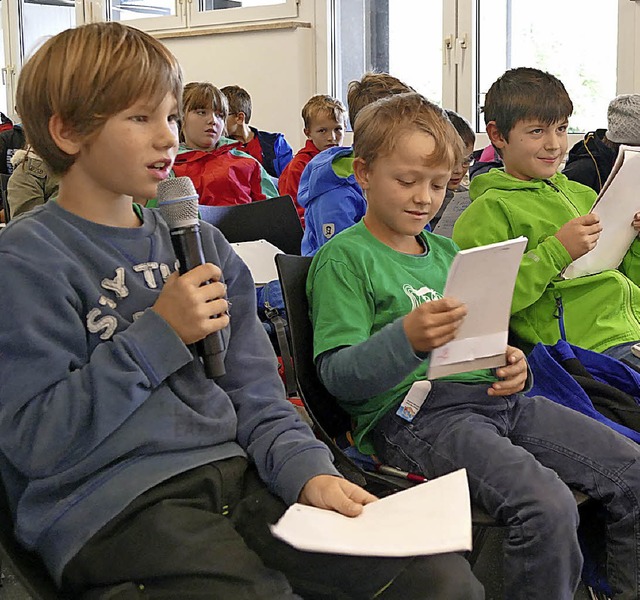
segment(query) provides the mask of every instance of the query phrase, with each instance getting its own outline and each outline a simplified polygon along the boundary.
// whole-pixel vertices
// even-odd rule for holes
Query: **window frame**
[[[158,33],[179,30],[187,32],[205,27],[210,27],[258,23],[266,21],[298,18],[300,0],[286,0],[279,4],[260,6],[237,7],[202,11],[198,9],[199,0],[174,0],[176,9],[176,15],[154,17],[138,19],[122,19],[121,22],[151,33]],[[109,0],[83,0],[88,5],[94,4],[98,6],[96,13],[101,15],[103,20],[110,20],[111,12]]]
[[[286,0],[282,3],[273,5],[222,9],[207,11],[200,11],[197,7],[198,0],[183,0],[187,3],[188,21],[187,27],[193,27],[219,25],[228,25],[246,23],[253,23],[272,20],[291,19],[297,18],[299,14],[299,0]]]

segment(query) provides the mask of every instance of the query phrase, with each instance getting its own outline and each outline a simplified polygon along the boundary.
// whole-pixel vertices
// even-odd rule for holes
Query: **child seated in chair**
[[[447,115],[463,141],[464,147],[464,156],[454,168],[451,179],[448,183],[444,201],[438,212],[430,222],[431,230],[438,234],[450,237],[452,233],[454,224],[457,218],[470,203],[468,188],[462,183],[471,164],[475,141],[475,133],[468,121],[452,110],[446,110]]]
[[[304,133],[307,138],[305,146],[297,152],[293,159],[284,170],[279,179],[278,186],[280,194],[291,196],[296,206],[301,222],[304,227],[304,210],[298,202],[297,198],[300,179],[305,168],[312,158],[324,150],[342,145],[344,136],[346,116],[346,109],[340,100],[327,95],[316,95],[307,101],[302,110],[302,117],[304,124]]]
[[[457,248],[451,240],[423,230],[441,205],[453,168],[465,156],[461,140],[443,111],[418,94],[404,94],[377,101],[363,109],[355,122],[353,170],[368,200],[364,219],[323,246],[315,256],[306,282],[314,331],[314,354],[321,380],[354,420],[356,445],[366,454],[376,453],[385,464],[433,478],[463,467],[467,470],[472,500],[508,529],[504,543],[505,597],[509,599],[571,600],[579,583],[583,560],[577,538],[578,512],[570,485],[600,502],[607,512],[608,576],[618,598],[639,598],[640,554],[640,449],[602,424],[541,397],[528,398],[520,394],[527,384],[528,368],[523,352],[513,346],[505,349],[505,367],[460,374],[428,382],[429,353],[454,338],[465,316],[465,307],[456,298],[442,297],[447,274]],[[421,407],[413,417],[407,417],[401,405],[409,392]]]
[[[249,125],[252,114],[252,102],[250,94],[239,85],[224,86],[221,91],[227,99],[229,107],[228,115],[226,119],[226,129],[228,137],[241,142],[240,149],[253,157],[263,165],[268,174],[277,179],[293,157],[293,150],[282,133],[274,133],[260,130]]]
[[[320,247],[338,233],[358,222],[363,217],[366,207],[366,202],[361,189],[354,176],[353,169],[353,151],[351,147],[336,147],[327,149],[311,160],[302,174],[298,190],[298,202],[305,210],[305,230],[302,242],[302,255],[313,256]],[[380,98],[413,90],[398,79],[386,73],[365,73],[361,79],[350,82],[348,92],[348,107],[350,123],[354,123],[358,113],[364,106]]]
[[[182,76],[176,59],[159,41],[136,29],[112,21],[70,29],[46,41],[21,69],[16,101],[37,152],[61,178],[58,198],[11,222],[0,236],[0,278],[12,284],[0,286],[0,302],[5,314],[0,323],[0,475],[5,485],[18,539],[26,548],[39,554],[65,596],[95,600],[249,598],[258,600],[316,598],[481,600],[483,593],[463,557],[456,555],[386,559],[303,553],[272,537],[269,528],[294,501],[355,516],[375,497],[338,476],[329,453],[285,399],[273,352],[256,315],[255,290],[249,271],[217,229],[201,221],[202,249],[208,262],[179,275],[169,228],[161,213],[132,203],[132,198],[155,197],[158,183],[168,177],[177,152]],[[225,374],[210,379],[192,345],[216,332],[222,336]]]
[[[241,204],[278,196],[277,188],[271,178],[259,162],[251,156],[240,150],[241,142],[223,137],[228,110],[227,99],[221,91],[210,83],[194,82],[185,85],[182,103],[184,116],[181,131],[183,140],[173,168],[175,176],[187,176],[192,180],[199,195],[199,204],[212,205],[226,205]]]
[[[563,279],[562,271],[597,245],[601,230],[597,212],[590,212],[596,197],[595,191],[568,178],[558,170],[566,153],[568,120],[574,108],[563,83],[551,74],[533,68],[518,68],[507,71],[492,84],[485,98],[484,115],[488,136],[502,158],[505,167],[472,178],[470,189],[471,203],[454,225],[453,240],[464,249],[524,236],[529,240],[518,272],[511,311],[510,328],[520,346],[528,352],[538,343],[552,345],[561,339],[577,346],[640,364],[629,349],[640,337],[640,240],[634,240],[619,267],[572,279]],[[640,212],[629,216],[629,225],[640,231]]]

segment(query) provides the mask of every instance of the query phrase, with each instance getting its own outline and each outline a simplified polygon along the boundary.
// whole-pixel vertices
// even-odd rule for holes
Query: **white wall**
[[[235,84],[245,88],[251,94],[253,109],[251,124],[262,130],[283,132],[295,151],[304,145],[303,124],[300,114],[302,107],[313,94],[328,92],[326,53],[326,0],[300,0],[298,21],[311,24],[311,28],[281,29],[162,39],[163,43],[176,55],[184,71],[185,81],[209,81],[219,87]]]

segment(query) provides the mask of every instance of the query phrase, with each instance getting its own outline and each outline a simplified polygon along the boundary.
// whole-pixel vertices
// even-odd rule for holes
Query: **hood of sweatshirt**
[[[325,149],[312,159],[306,167],[301,178],[298,191],[298,201],[301,206],[306,208],[315,198],[331,190],[346,186],[358,186],[353,173],[346,178],[338,176],[333,169],[332,164],[334,160],[348,156],[352,153],[352,147],[338,147]]]
[[[607,163],[614,160],[617,156],[617,151],[609,147],[602,141],[606,131],[605,129],[599,129],[593,132],[590,132],[585,135],[584,139],[576,143],[569,152],[567,160],[567,165],[576,160],[587,157],[593,160],[605,159]]]
[[[26,159],[27,155],[27,149],[20,149],[15,151],[10,160],[11,164],[15,168],[21,164]],[[37,156],[32,150],[28,156],[37,157]]]
[[[177,155],[176,162],[189,162],[200,159],[204,156],[209,156],[216,153],[221,154],[225,153],[235,148],[239,148],[242,144],[242,142],[225,137],[221,137],[214,148],[208,150],[194,149],[189,147],[183,142],[180,143]],[[179,159],[182,155],[188,155],[189,156],[184,156]]]
[[[569,182],[566,176],[559,172],[555,174],[549,179],[544,180],[540,179],[522,180],[508,174],[502,169],[493,168],[489,172],[474,177],[471,181],[469,189],[470,197],[472,201],[478,198],[484,194],[491,191],[506,192],[511,192],[525,190],[541,190],[546,188],[550,183],[558,187],[563,186]],[[584,186],[572,182],[576,185],[580,185],[583,190]]]

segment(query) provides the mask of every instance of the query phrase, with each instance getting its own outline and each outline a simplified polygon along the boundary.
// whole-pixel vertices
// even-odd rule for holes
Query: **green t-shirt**
[[[424,302],[441,298],[451,263],[458,249],[451,240],[428,232],[422,232],[421,237],[429,251],[421,255],[407,255],[394,250],[375,238],[361,221],[323,246],[313,259],[307,282],[307,288],[314,331],[314,358],[327,351],[346,346],[353,346],[363,342],[386,325],[404,316]],[[395,410],[414,382],[427,379],[428,358],[399,384],[381,394],[358,403],[341,403],[354,419],[354,437],[359,450],[372,454],[373,448],[366,436],[388,410]],[[447,380],[463,382],[492,382],[497,380],[490,370],[482,370],[450,376]]]

